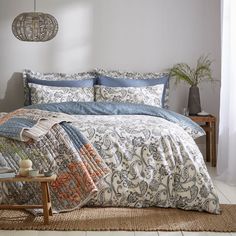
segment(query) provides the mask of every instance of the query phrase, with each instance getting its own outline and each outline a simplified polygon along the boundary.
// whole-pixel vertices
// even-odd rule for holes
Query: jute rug
[[[75,230],[86,231],[113,230],[136,231],[204,231],[227,232],[236,232],[236,205],[222,205],[222,209],[223,211],[221,215],[213,215],[208,213],[204,213],[192,211],[186,211],[175,209],[151,208],[140,209],[128,208],[85,208],[68,213],[54,214],[54,216],[50,218],[50,225],[43,225],[43,217],[36,217],[29,213],[24,211],[0,210],[0,229],[7,230],[64,230],[68,231]]]

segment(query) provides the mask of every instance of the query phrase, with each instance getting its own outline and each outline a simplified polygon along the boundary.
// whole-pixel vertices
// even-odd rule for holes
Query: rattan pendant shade
[[[49,14],[38,12],[36,12],[36,0],[34,0],[34,12],[30,12],[22,13],[15,18],[12,24],[12,31],[15,37],[21,41],[42,42],[48,41],[54,38],[56,35],[58,31],[58,25],[57,21],[55,17]]]

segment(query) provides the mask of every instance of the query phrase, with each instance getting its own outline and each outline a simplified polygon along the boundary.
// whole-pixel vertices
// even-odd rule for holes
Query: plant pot
[[[200,97],[199,88],[196,86],[191,86],[189,90],[188,104],[189,114],[192,115],[196,115],[197,113],[201,112],[201,108]]]

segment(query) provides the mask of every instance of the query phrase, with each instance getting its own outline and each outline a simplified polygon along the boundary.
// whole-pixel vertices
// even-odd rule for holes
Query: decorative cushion
[[[169,73],[148,73],[130,72],[126,72],[114,70],[110,71],[102,69],[95,69],[96,72],[98,76],[97,82],[95,83],[102,85],[113,87],[140,87],[159,84],[164,84],[165,86],[164,87],[162,101],[162,107],[167,108],[168,108],[169,88]],[[108,79],[112,79],[111,83]],[[121,80],[119,84],[117,80]]]
[[[30,84],[30,94],[31,104],[51,103],[60,102],[65,102],[72,101],[89,102],[94,101],[94,88],[92,87],[63,87],[47,86],[35,84]]]
[[[160,107],[162,106],[162,98],[164,87],[163,83],[159,85],[142,87],[110,87],[98,85],[95,86],[95,101],[102,102],[100,101],[111,102],[120,102],[137,103],[150,105]]]
[[[34,85],[41,85],[54,87],[58,87],[61,91],[62,87],[71,88],[91,88],[89,89],[82,89],[84,95],[85,92],[88,91],[88,94],[83,98],[88,98],[88,101],[93,101],[94,99],[94,94],[91,94],[92,88],[96,79],[96,75],[95,72],[85,72],[73,74],[57,73],[46,73],[34,72],[31,70],[24,70],[23,73],[24,88],[25,98],[25,105],[29,105],[32,104],[31,99],[31,87]],[[77,89],[73,89],[70,91],[74,91]],[[44,88],[45,92],[46,88]],[[68,89],[65,91],[69,91]],[[69,95],[68,98],[66,99],[69,99]],[[55,89],[52,90],[55,91]],[[39,86],[38,89],[39,91]]]

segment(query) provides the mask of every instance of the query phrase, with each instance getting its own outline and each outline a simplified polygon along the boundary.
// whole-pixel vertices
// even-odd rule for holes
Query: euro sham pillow
[[[30,90],[34,89],[34,101],[42,99],[40,98],[36,98],[36,93],[37,95],[40,89],[45,92],[47,88],[50,92],[50,99],[53,102],[58,102],[58,98],[59,94],[57,93],[55,88],[52,87],[58,87],[57,91],[66,92],[72,92],[72,94],[62,94],[61,100],[66,99],[67,102],[71,98],[75,99],[77,97],[81,99],[77,101],[94,101],[94,93],[90,93],[94,91],[93,87],[96,79],[96,75],[95,72],[85,72],[72,74],[58,73],[45,73],[35,72],[31,70],[24,70],[23,73],[24,89],[25,101],[25,105],[29,105],[33,104],[31,100],[32,95]],[[53,90],[57,96],[57,100],[53,101],[53,96],[51,96]],[[78,89],[78,93],[82,91],[82,94],[80,95],[75,93],[76,88]],[[38,86],[35,85],[42,85]],[[45,88],[41,87],[44,86]]]
[[[149,73],[129,72],[125,72],[114,70],[110,71],[102,69],[95,69],[95,70],[97,74],[97,79],[96,84],[101,85],[112,87],[139,87],[155,85],[160,84],[164,84],[164,87],[162,99],[162,107],[164,108],[168,108],[169,88],[169,77],[170,79],[169,73]]]
[[[144,104],[158,107],[162,107],[162,98],[164,87],[163,83],[158,85],[141,87],[110,87],[106,86],[98,85],[95,86],[95,101],[100,102],[116,102],[129,103],[133,103]]]
[[[63,87],[47,86],[36,84],[31,84],[30,87],[30,98],[31,104],[52,103],[67,102],[71,101],[82,102],[90,102],[94,101],[94,87]]]

